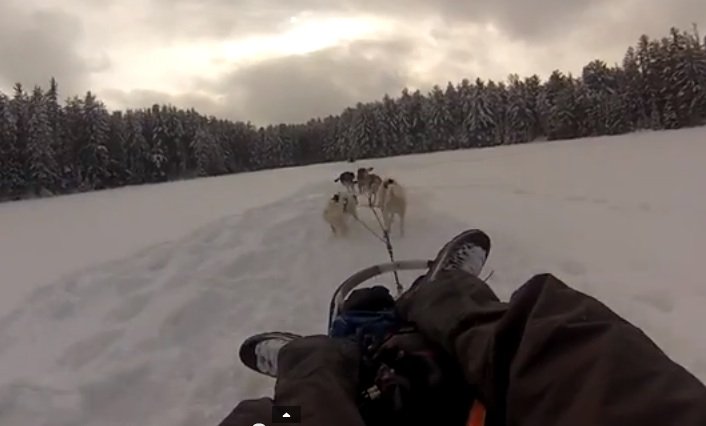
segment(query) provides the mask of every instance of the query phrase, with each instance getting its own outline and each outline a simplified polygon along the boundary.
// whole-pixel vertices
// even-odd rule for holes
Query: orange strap
[[[473,404],[470,411],[466,426],[484,426],[485,422],[486,410],[484,406],[477,399]]]

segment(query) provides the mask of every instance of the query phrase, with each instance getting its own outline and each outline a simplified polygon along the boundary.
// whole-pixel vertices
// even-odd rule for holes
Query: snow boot
[[[293,333],[281,332],[267,332],[251,336],[243,342],[240,348],[239,353],[240,358],[244,365],[257,372],[276,378],[277,374],[278,356],[280,349],[288,343],[302,336]]]
[[[471,229],[463,232],[454,237],[441,248],[436,257],[432,262],[428,272],[424,278],[428,281],[434,281],[440,273],[445,272],[460,270],[464,271],[475,276],[479,276],[489,255],[491,247],[490,237],[484,232],[478,229]]]

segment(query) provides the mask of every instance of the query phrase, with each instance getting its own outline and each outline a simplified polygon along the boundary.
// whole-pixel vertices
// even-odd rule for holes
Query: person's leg
[[[285,343],[275,351],[269,353],[277,364],[274,399],[264,398],[241,402],[220,425],[223,426],[251,426],[258,423],[272,424],[272,406],[298,407],[301,416],[299,425],[312,426],[327,426],[331,425],[352,426],[365,426],[357,406],[360,355],[356,343],[343,339],[334,339],[327,336],[301,336],[270,333],[257,339],[251,338],[245,348],[247,360],[257,359],[257,346],[265,344],[271,345]],[[250,367],[256,369],[258,364]],[[260,341],[257,345],[252,342]]]
[[[301,407],[301,425],[326,426],[332,425],[351,426],[363,426],[363,421],[360,415],[357,404],[360,360],[360,353],[355,342],[345,339],[337,339],[321,335],[296,339],[281,349],[278,362],[279,368],[274,397],[275,403],[280,405]]]
[[[270,424],[271,420],[273,403],[273,399],[264,397],[264,398],[245,400],[241,401],[224,419],[218,426],[253,426],[257,424]]]
[[[343,397],[356,390],[360,355],[354,341],[342,339],[333,339],[323,336],[303,337],[295,334],[282,332],[270,332],[253,336],[244,342],[240,350],[240,358],[245,365],[258,372],[277,378],[275,402],[282,405],[302,403],[308,405],[323,404],[327,397],[332,400],[331,405],[334,410],[325,410],[314,417],[314,421],[328,421],[332,424],[342,424],[335,414],[336,410],[351,411],[355,405]],[[436,282],[448,281],[462,287],[476,298],[498,301],[490,288],[476,277],[482,268],[490,250],[490,238],[480,230],[470,230],[462,233],[450,240],[440,251],[427,274],[419,277],[411,287],[415,288],[422,280]],[[364,312],[390,312],[394,306],[395,302],[386,287],[377,286],[353,291],[342,307],[343,315]],[[264,399],[257,403],[245,401],[226,419],[250,419],[258,416],[269,400]],[[359,417],[352,415],[350,424],[357,424]],[[223,426],[240,426],[240,423],[231,423],[224,421]],[[319,394],[323,389],[327,395],[323,396]],[[383,328],[388,324],[381,321]]]
[[[507,303],[499,301],[488,285],[476,276],[479,269],[471,266],[481,264],[482,256],[473,260],[467,253],[483,252],[471,243],[471,231],[466,232],[467,237],[459,236],[442,249],[427,275],[397,301],[397,309],[401,317],[414,323],[424,336],[438,344],[455,359],[468,383],[478,390],[479,399],[487,409],[488,423],[526,425],[564,423],[573,425],[622,424],[626,426],[664,423],[686,425],[706,425],[706,387],[689,372],[668,358],[643,332],[596,299],[572,288],[550,274],[536,275],[516,291]]]

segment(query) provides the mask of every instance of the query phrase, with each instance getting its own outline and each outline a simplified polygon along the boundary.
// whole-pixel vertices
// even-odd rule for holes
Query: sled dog
[[[404,221],[407,207],[406,192],[402,186],[394,179],[388,178],[383,181],[378,193],[377,198],[378,204],[382,212],[383,222],[385,229],[391,233],[391,226],[395,215],[399,216],[400,224],[400,235],[404,237]]]
[[[347,220],[347,216],[351,216],[357,219],[357,206],[358,202],[355,194],[344,192],[336,192],[328,201],[323,213],[323,218],[329,225],[334,235],[339,236],[346,236],[349,230]]]
[[[355,193],[355,180],[356,176],[353,172],[347,171],[341,173],[338,178],[335,179],[334,182],[339,182],[351,193]]]
[[[370,167],[366,168],[359,168],[357,171],[357,178],[359,193],[362,194],[367,194],[371,206],[374,206],[376,202],[377,194],[382,183],[382,179],[377,174],[371,173],[374,167]]]

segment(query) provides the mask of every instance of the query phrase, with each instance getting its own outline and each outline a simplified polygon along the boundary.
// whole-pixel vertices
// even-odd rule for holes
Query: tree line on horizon
[[[434,87],[427,93],[405,89],[396,98],[386,94],[380,100],[348,107],[339,114],[314,118],[305,123],[256,126],[249,122],[225,120],[169,105],[154,105],[150,108],[111,112],[89,91],[84,97],[72,96],[60,105],[58,83],[52,78],[47,91],[37,85],[29,92],[18,82],[10,95],[0,92],[0,201],[113,188],[123,186],[326,162],[523,143],[541,139],[550,140],[621,134],[646,129],[674,129],[706,124],[706,39],[701,39],[695,27],[691,32],[671,28],[669,35],[657,40],[641,35],[636,46],[628,48],[621,65],[610,66],[599,59],[589,62],[578,77],[555,70],[545,82],[535,75],[522,78],[514,73],[504,82],[476,79]]]

